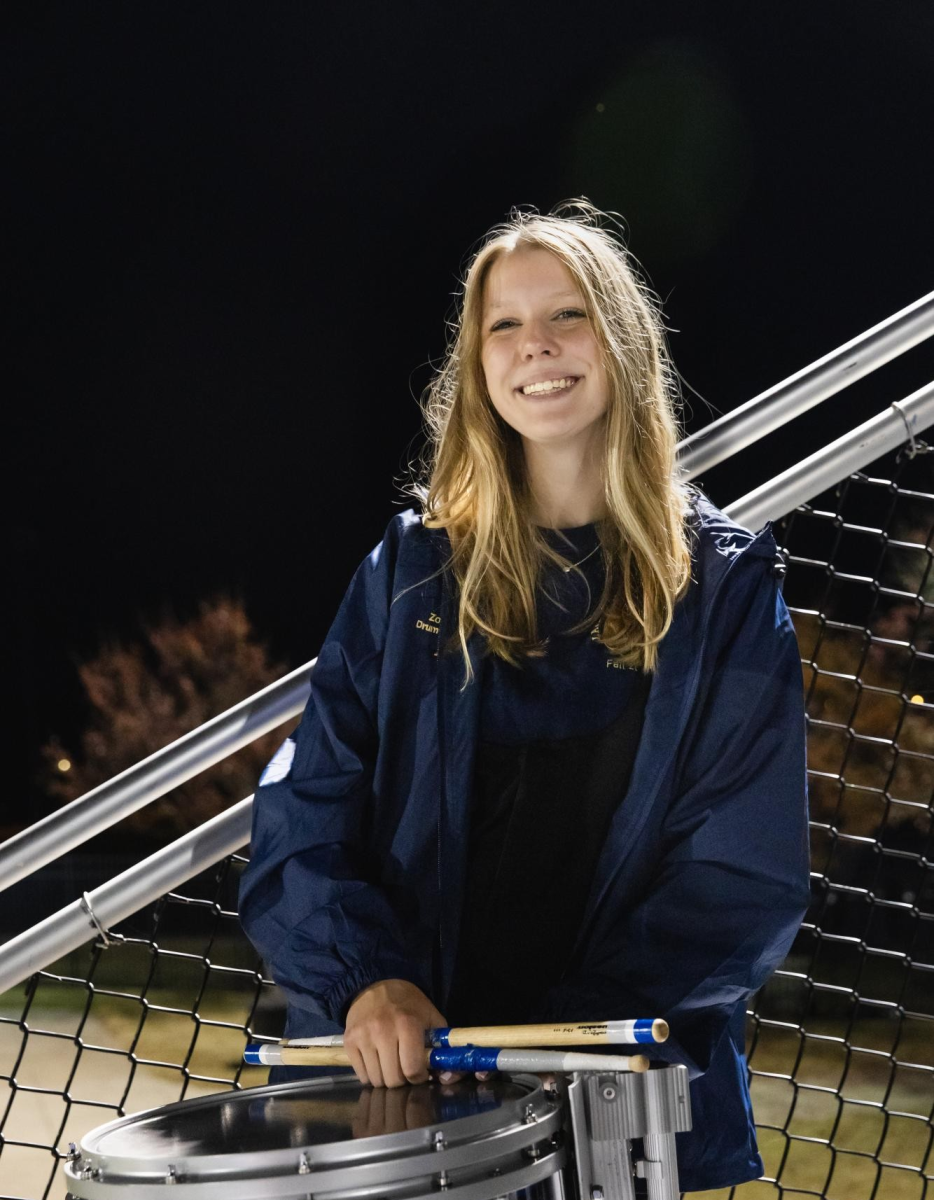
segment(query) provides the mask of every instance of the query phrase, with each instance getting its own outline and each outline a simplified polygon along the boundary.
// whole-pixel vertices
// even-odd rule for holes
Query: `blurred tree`
[[[132,645],[109,645],[78,668],[89,706],[89,723],[74,750],[54,735],[42,749],[43,781],[50,797],[61,805],[73,800],[282,676],[287,668],[270,660],[266,647],[256,638],[242,604],[228,597],[203,603],[196,616],[187,620],[169,619],[144,629],[144,640]],[[187,831],[252,792],[262,769],[284,736],[285,724],[126,819],[120,828],[162,840]]]

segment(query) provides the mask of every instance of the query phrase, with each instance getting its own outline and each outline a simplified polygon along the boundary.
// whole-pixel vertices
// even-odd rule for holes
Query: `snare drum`
[[[637,1194],[656,1200],[676,1200],[679,1195],[674,1133],[691,1127],[687,1071],[680,1065],[640,1074],[596,1071],[559,1076],[555,1090],[545,1090],[537,1075],[514,1074],[444,1085],[437,1081],[395,1089],[364,1087],[350,1074],[251,1089],[185,1101],[108,1123],[86,1135],[64,1164],[71,1198],[83,1200],[272,1200],[289,1197],[310,1200],[426,1200],[444,1191],[453,1200],[634,1200]],[[633,1162],[630,1145],[637,1139],[640,1151]]]
[[[544,1091],[540,1079],[530,1075],[497,1076],[483,1084],[472,1079],[448,1086],[435,1082],[395,1089],[364,1088],[352,1075],[342,1075],[245,1090],[181,1102],[108,1123],[87,1135],[65,1166],[70,1196],[88,1200],[249,1200],[327,1195],[329,1200],[365,1197],[407,1200],[446,1193],[461,1200],[494,1200],[531,1188],[530,1200],[564,1200],[562,1176],[566,1158],[561,1099]]]

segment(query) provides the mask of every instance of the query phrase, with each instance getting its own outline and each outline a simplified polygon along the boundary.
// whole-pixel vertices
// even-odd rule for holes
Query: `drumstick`
[[[462,1048],[439,1048],[426,1050],[426,1063],[432,1069],[451,1071],[584,1071],[591,1070],[643,1072],[648,1069],[648,1059],[641,1055],[625,1056],[518,1049],[490,1048],[473,1046]],[[337,1066],[350,1066],[349,1055],[340,1047],[307,1046],[303,1047],[271,1043],[249,1043],[244,1050],[244,1061],[252,1065]]]
[[[662,1019],[633,1019],[586,1023],[546,1024],[441,1028],[426,1031],[426,1045],[434,1047],[461,1047],[471,1045],[493,1045],[503,1048],[597,1044],[640,1044],[665,1042],[669,1034],[668,1024]],[[291,1039],[281,1042],[285,1047],[337,1047],[343,1045],[343,1034]]]

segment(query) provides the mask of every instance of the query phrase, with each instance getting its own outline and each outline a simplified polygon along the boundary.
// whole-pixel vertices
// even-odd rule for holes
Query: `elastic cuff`
[[[360,968],[343,976],[325,996],[323,1002],[330,1019],[342,1026],[346,1024],[346,1012],[360,992],[379,981],[391,979],[402,979],[421,989],[426,995],[430,995],[425,976],[409,964],[379,962],[375,963],[366,968]]]

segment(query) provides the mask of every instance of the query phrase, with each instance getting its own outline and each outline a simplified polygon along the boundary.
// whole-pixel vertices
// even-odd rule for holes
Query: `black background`
[[[7,211],[3,233],[7,581],[7,773],[2,824],[32,819],[46,810],[35,776],[38,747],[52,731],[73,738],[84,720],[74,663],[110,636],[135,637],[142,618],[190,611],[200,598],[224,591],[243,597],[257,630],[291,666],[313,657],[352,572],[402,502],[395,485],[419,446],[418,397],[442,351],[461,266],[472,243],[513,205],[549,206],[577,194],[624,215],[631,249],[663,301],[692,431],[838,346],[934,288],[932,153],[934,9],[920,0],[762,4],[425,4],[401,5],[111,3],[26,5],[3,9],[2,68]],[[700,481],[721,505],[931,379],[934,353],[922,346]]]

